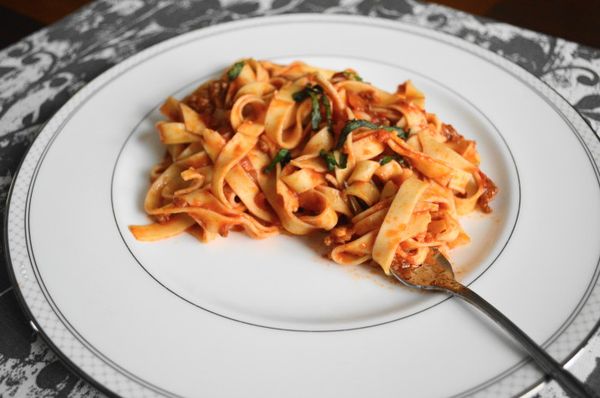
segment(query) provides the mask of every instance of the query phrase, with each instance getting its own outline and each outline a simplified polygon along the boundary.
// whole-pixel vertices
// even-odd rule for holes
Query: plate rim
[[[4,229],[3,244],[9,277],[18,302],[33,328],[70,369],[104,393],[110,396],[118,396],[115,392],[99,382],[71,360],[51,339],[38,322],[26,301],[17,279],[16,270],[10,256],[8,230],[10,207],[13,197],[15,183],[19,178],[25,160],[30,156],[32,147],[50,123],[63,119],[42,150],[47,150],[50,143],[60,129],[68,120],[73,104],[86,100],[108,83],[107,76],[125,65],[131,68],[152,58],[152,53],[161,47],[170,48],[210,35],[218,35],[232,26],[242,25],[239,28],[248,28],[258,25],[263,20],[288,20],[295,22],[308,19],[315,23],[324,22],[360,20],[367,25],[377,27],[386,26],[397,31],[399,25],[403,26],[405,31],[425,32],[427,38],[471,53],[470,49],[482,51],[485,55],[482,59],[497,66],[532,89],[537,95],[551,106],[567,124],[573,125],[568,116],[554,104],[549,96],[539,91],[509,68],[515,67],[534,81],[543,84],[559,101],[564,103],[569,111],[574,111],[575,118],[582,121],[599,143],[600,138],[592,126],[566,98],[552,87],[519,64],[515,63],[500,55],[452,34],[431,28],[393,19],[377,18],[361,15],[300,13],[291,14],[259,16],[221,23],[192,30],[152,45],[120,61],[88,82],[55,112],[42,126],[20,160],[7,193],[3,224]],[[588,334],[560,364],[566,364],[577,356],[600,327],[600,318]],[[597,179],[599,175],[598,165],[579,129],[573,127],[573,132],[583,148],[591,164]],[[503,373],[454,396],[461,396],[475,392],[497,382],[496,378],[506,377]],[[543,378],[521,391],[520,395],[537,388],[545,382]],[[148,389],[146,385],[136,382],[141,388]],[[523,365],[532,361],[524,358]],[[172,396],[179,396],[171,392],[166,392]],[[159,391],[150,388],[153,394]],[[90,87],[97,84],[100,87]]]

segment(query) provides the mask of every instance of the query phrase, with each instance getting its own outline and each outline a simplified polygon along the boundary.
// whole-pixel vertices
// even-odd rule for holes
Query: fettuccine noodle
[[[284,232],[300,236],[319,231],[330,231],[324,242],[329,246],[331,259],[340,264],[357,264],[374,261],[389,275],[391,265],[414,266],[425,265],[437,250],[448,257],[448,250],[471,241],[458,221],[459,217],[477,210],[490,213],[489,202],[496,193],[496,186],[479,168],[480,159],[474,141],[468,140],[424,108],[425,96],[408,80],[392,94],[365,82],[351,69],[339,72],[318,68],[299,62],[283,65],[245,58],[228,68],[220,78],[206,82],[181,101],[170,96],[160,109],[167,119],[156,125],[167,155],[151,170],[151,184],[144,202],[144,209],[154,222],[148,225],[129,227],[135,238],[142,241],[161,240],[187,231],[203,242],[227,235],[230,230],[241,230],[253,238],[262,239]]]

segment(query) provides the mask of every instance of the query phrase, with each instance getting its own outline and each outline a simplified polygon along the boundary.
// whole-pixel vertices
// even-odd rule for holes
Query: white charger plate
[[[148,222],[141,207],[150,168],[163,154],[152,124],[160,118],[156,107],[169,95],[181,96],[237,59],[247,57],[285,62],[296,59],[332,69],[353,68],[374,85],[393,91],[398,83],[410,78],[427,96],[427,109],[478,142],[483,168],[501,188],[491,216],[471,216],[462,220],[474,242],[452,253],[462,280],[484,296],[560,360],[571,358],[600,319],[598,275],[600,220],[597,140],[593,132],[568,103],[535,77],[502,58],[456,38],[401,23],[361,17],[313,15],[293,15],[234,22],[192,32],[154,46],[112,68],[82,89],[49,121],[29,150],[13,183],[6,220],[7,252],[24,307],[47,340],[80,372],[109,391],[124,396],[349,396],[506,396],[522,392],[540,381],[541,376],[518,346],[472,309],[446,296],[421,294],[391,283],[363,267],[341,267],[321,258],[316,239],[282,236],[257,242],[237,233],[203,246],[189,235],[151,244],[134,241],[126,226]]]

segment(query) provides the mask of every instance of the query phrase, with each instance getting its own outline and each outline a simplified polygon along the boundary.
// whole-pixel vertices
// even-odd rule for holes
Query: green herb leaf
[[[364,80],[355,72],[347,70],[346,70],[342,72],[345,77],[350,80],[353,80],[362,82]]]
[[[397,136],[405,140],[408,138],[408,134],[403,128],[396,126],[382,126],[384,127],[380,127],[384,130],[392,132],[396,132]]]
[[[288,163],[291,159],[291,155],[289,150],[287,149],[281,149],[275,156],[272,160],[263,170],[266,173],[270,173],[275,167],[279,162],[282,166],[283,166]]]
[[[239,75],[241,72],[245,63],[245,61],[240,61],[238,62],[237,62],[231,67],[227,73],[228,79],[231,81],[235,80]]]
[[[393,160],[393,157],[391,156],[385,156],[379,161],[380,165],[384,165],[388,163]]]
[[[399,137],[406,140],[408,138],[408,134],[405,130],[400,127],[395,126],[391,126],[377,125],[371,122],[364,120],[355,119],[348,121],[341,131],[339,139],[335,149],[341,149],[346,141],[348,135],[354,130],[362,127],[366,127],[372,129],[379,129],[388,131],[392,132],[396,132]]]
[[[342,169],[345,169],[347,166],[348,155],[344,153],[340,153],[339,158],[338,166]]]
[[[311,114],[311,126],[313,131],[316,131],[318,128],[322,118],[321,115],[318,95],[313,91],[310,91],[309,94],[311,98],[312,107]]]
[[[382,157],[379,162],[382,165],[384,165],[388,163],[393,160],[397,161],[400,165],[405,165],[406,163],[405,159],[401,156],[397,154],[393,154],[395,155],[387,156]]]
[[[348,156],[344,153],[339,153],[337,157],[340,160],[336,160],[336,153],[326,152],[325,150],[321,150],[319,155],[325,162],[327,166],[328,171],[334,171],[336,166],[344,170],[347,166],[347,160]]]
[[[324,94],[322,94],[321,99],[321,101],[325,110],[326,119],[328,127],[329,132],[333,133],[332,116],[332,110],[331,103],[328,97]]]
[[[321,86],[320,85],[316,85],[312,86],[308,83],[303,89],[292,94],[292,98],[293,98],[295,102],[301,102],[308,98],[311,94],[311,93],[318,94],[323,94],[323,90]]]
[[[305,100],[305,99],[309,97],[310,89],[309,91],[306,87],[305,89],[296,92],[292,94],[292,98],[293,98],[295,102],[301,102]]]
[[[321,150],[319,154],[320,157],[325,161],[328,171],[334,171],[335,168],[337,164],[337,162],[333,154],[332,153]]]
[[[339,137],[338,142],[335,148],[340,149],[342,148],[346,140],[348,135],[354,130],[363,127],[367,127],[373,129],[379,128],[376,124],[365,120],[352,119],[346,123],[341,132]]]
[[[303,89],[292,94],[292,97],[295,102],[301,102],[310,97],[312,106],[311,113],[311,126],[313,131],[317,130],[322,119],[319,101],[322,102],[325,109],[328,125],[331,125],[331,105],[322,88],[320,85],[311,86],[310,84]]]

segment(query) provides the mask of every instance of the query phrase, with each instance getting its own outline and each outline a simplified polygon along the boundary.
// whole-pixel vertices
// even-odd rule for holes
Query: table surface
[[[360,14],[396,20],[431,28],[459,37],[498,53],[528,70],[558,92],[580,112],[597,133],[600,128],[600,50],[456,11],[442,6],[405,0],[171,0],[99,0],[88,5],[64,19],[0,51],[0,200],[2,213],[10,184],[22,157],[45,121],[80,88],[106,69],[146,47],[187,31],[235,19],[295,12],[327,12],[333,9],[351,14]],[[2,257],[0,271],[0,397],[64,397],[103,396],[96,389],[67,369],[29,325],[18,304]],[[571,370],[594,389],[600,392],[600,337],[597,333],[583,350]],[[561,396],[553,382],[540,394],[545,397]],[[492,4],[493,0],[486,0],[481,3]]]

